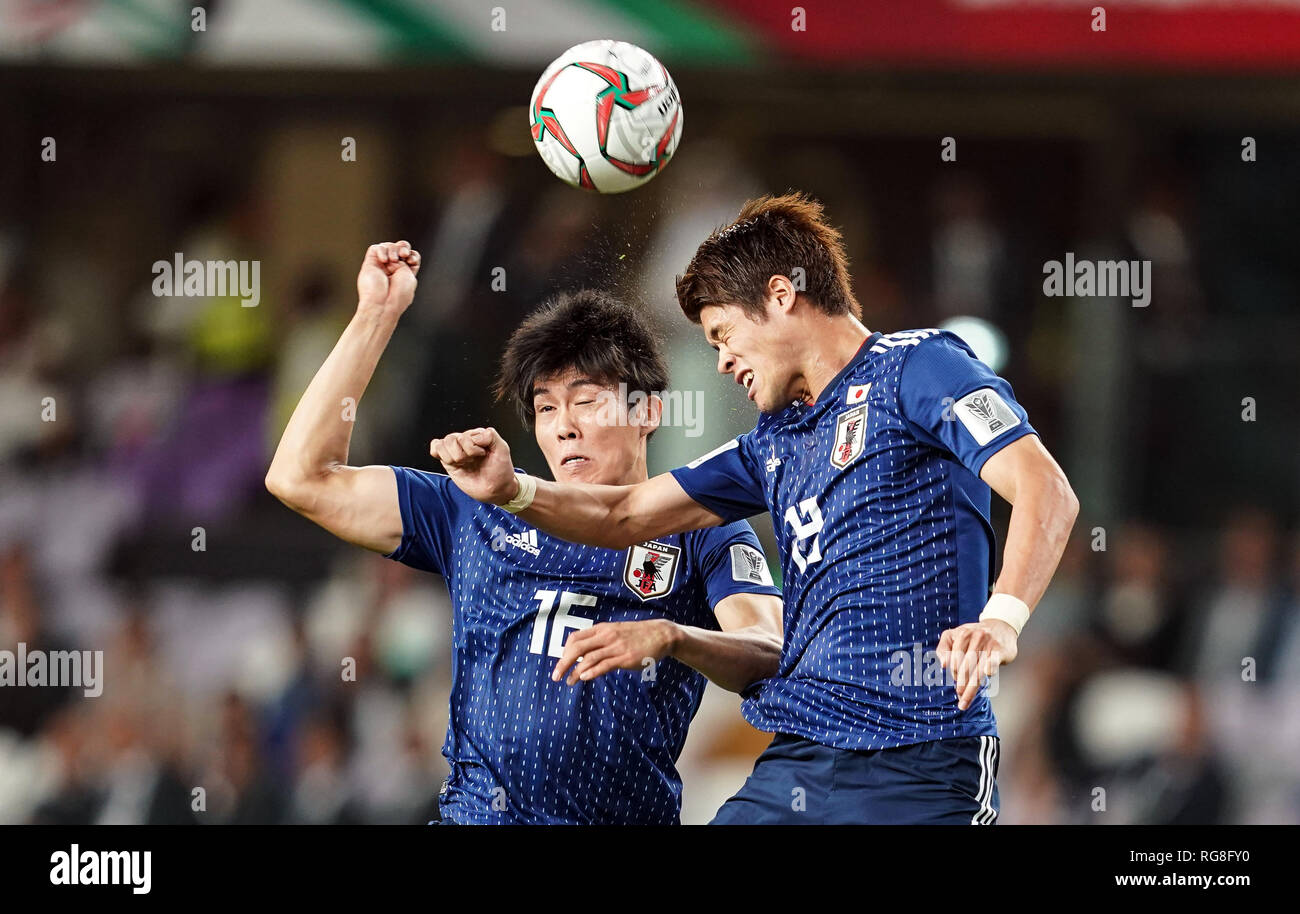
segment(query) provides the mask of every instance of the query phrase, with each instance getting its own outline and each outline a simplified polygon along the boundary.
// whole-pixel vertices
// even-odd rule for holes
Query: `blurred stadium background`
[[[766,0],[502,0],[505,30],[494,30],[492,4],[463,0],[228,0],[204,3],[206,31],[191,30],[193,4],[152,0],[0,0],[0,647],[104,649],[107,687],[99,699],[50,689],[0,688],[0,822],[189,822],[191,786],[207,788],[207,822],[422,822],[442,777],[451,613],[441,581],[336,542],[270,498],[261,481],[288,413],[355,307],[354,276],[367,243],[404,237],[425,253],[420,289],[360,409],[351,460],[429,467],[428,438],[489,420],[508,432],[522,466],[545,470],[531,439],[486,391],[507,332],[552,291],[607,284],[650,308],[670,344],[674,387],[706,393],[701,435],[667,428],[651,443],[652,473],[691,459],[754,422],[741,393],[714,375],[712,354],[676,310],[671,284],[698,242],[752,194],[798,187],[819,196],[846,235],[867,326],[888,331],[977,317],[1003,336],[1002,366],[1084,503],[1072,544],[994,699],[1003,740],[1002,823],[1300,822],[1300,700],[1285,671],[1300,668],[1300,371],[1300,4],[1289,2],[974,0],[773,3]],[[605,199],[562,186],[531,149],[524,110],[537,73],[565,47],[600,36],[643,45],[668,65],[685,99],[685,136],[676,161],[644,190]],[[767,739],[742,722],[736,697],[710,687],[682,761],[686,822],[702,822],[743,780]],[[1043,296],[1042,264],[1065,254],[1152,261],[1152,302]],[[261,261],[261,302],[153,296],[151,263],[174,256]],[[339,657],[358,658],[360,681],[340,682]],[[1107,31],[1091,31],[1092,5],[1107,7]],[[940,161],[941,138],[957,139],[957,162]],[[490,290],[492,268],[506,268],[507,292]],[[356,162],[341,161],[342,138],[356,139]],[[1255,138],[1258,161],[1242,161],[1243,137]],[[44,397],[55,397],[57,421],[41,421]],[[56,139],[57,161],[42,161],[43,138]],[[194,527],[205,529],[206,551],[191,550]]]

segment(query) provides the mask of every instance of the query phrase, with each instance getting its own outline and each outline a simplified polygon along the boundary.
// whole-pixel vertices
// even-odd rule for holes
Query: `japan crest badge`
[[[863,452],[868,405],[864,403],[841,413],[837,419],[835,440],[830,458],[831,465],[842,470]]]
[[[632,547],[628,550],[623,579],[625,585],[644,601],[664,596],[672,590],[680,558],[681,548],[651,541]]]

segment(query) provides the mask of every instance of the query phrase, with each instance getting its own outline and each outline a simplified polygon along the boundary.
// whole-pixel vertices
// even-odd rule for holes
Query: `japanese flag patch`
[[[959,419],[980,446],[985,445],[1007,431],[1019,425],[1021,420],[993,388],[982,388],[969,394],[957,401],[954,407]]]
[[[870,383],[863,385],[851,385],[846,394],[846,403],[850,405],[865,402],[866,398],[871,386]]]

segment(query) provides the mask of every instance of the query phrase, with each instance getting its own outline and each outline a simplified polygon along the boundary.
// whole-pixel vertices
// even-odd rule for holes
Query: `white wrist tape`
[[[981,622],[987,619],[998,619],[1007,623],[1014,629],[1018,638],[1030,615],[1030,610],[1025,603],[1011,594],[1003,593],[996,593],[991,595],[979,618]]]
[[[508,502],[500,506],[511,513],[517,514],[530,506],[535,496],[537,487],[537,479],[527,474],[515,474],[519,484],[518,493]]]

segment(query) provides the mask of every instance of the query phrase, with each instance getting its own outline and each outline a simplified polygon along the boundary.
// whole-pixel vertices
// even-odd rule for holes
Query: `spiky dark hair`
[[[821,203],[803,193],[793,192],[780,196],[767,195],[747,202],[734,222],[717,230],[701,243],[683,275],[676,277],[676,294],[683,313],[694,323],[700,323],[700,311],[707,305],[738,304],[753,320],[763,320],[768,282],[773,275],[790,276],[796,266],[803,269],[807,286],[802,293],[816,308],[831,315],[850,314],[860,318],[862,312],[852,290],[841,233],[826,221]]]
[[[534,413],[534,386],[539,379],[561,374],[571,369],[602,384],[626,383],[628,391],[661,392],[667,387],[668,374],[659,339],[638,311],[607,294],[590,289],[557,295],[528,316],[512,334],[504,352],[494,391],[497,399],[512,403],[525,426],[531,426]]]

